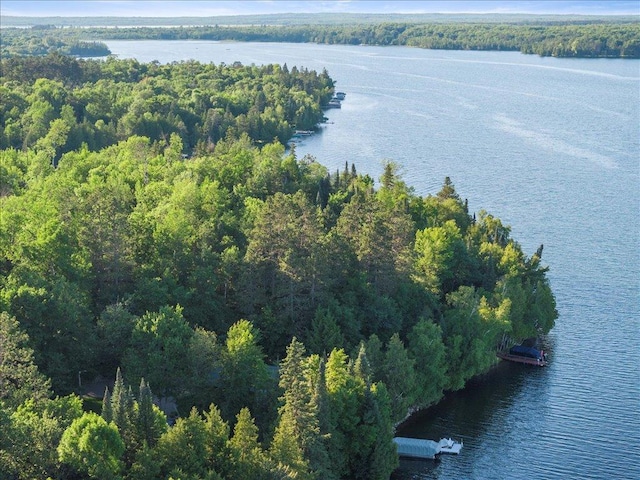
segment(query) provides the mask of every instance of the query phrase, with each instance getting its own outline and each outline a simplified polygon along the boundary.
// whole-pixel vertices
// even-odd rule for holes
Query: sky
[[[238,0],[234,1],[218,0],[153,1],[149,0],[126,1],[122,0],[33,1],[25,0],[0,0],[0,16],[116,16],[139,17],[169,17],[192,16],[198,17],[280,13],[312,13],[335,12],[366,13],[506,13],[624,15],[633,14],[640,15],[640,0],[593,0],[571,1],[557,0],[517,1],[511,0],[477,1],[361,0]]]

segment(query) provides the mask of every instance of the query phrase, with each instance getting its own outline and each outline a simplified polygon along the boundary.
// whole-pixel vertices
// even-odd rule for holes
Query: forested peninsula
[[[2,55],[41,54],[57,51],[83,56],[107,55],[106,45],[98,42],[111,39],[142,40],[203,40],[226,41],[313,43],[354,45],[408,46],[433,49],[518,51],[542,56],[604,58],[640,58],[640,22],[633,16],[609,17],[595,16],[475,15],[425,16],[415,15],[332,15],[309,14],[300,16],[290,15],[276,15],[174,19],[169,23],[163,19],[116,18],[74,19],[53,18],[37,19],[8,18],[9,24],[23,25],[23,21],[32,28],[3,28]]]
[[[310,129],[323,120],[322,108],[335,92],[330,74],[291,66],[216,65],[187,61],[167,65],[109,58],[103,62],[55,55],[2,58],[0,88],[0,477],[8,479],[234,479],[388,479],[398,462],[392,438],[394,426],[412,410],[428,406],[496,364],[496,346],[549,332],[558,314],[539,249],[528,257],[500,220],[484,210],[473,214],[448,177],[439,192],[420,197],[399,176],[397,164],[387,162],[380,180],[361,173],[345,158],[345,168],[331,173],[311,156],[300,157],[284,146],[296,128]],[[102,401],[86,397],[86,384],[99,377],[108,380]]]

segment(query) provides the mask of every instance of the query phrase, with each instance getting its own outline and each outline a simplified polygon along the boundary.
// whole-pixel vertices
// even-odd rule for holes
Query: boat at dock
[[[517,345],[512,347],[508,351],[502,350],[497,352],[496,355],[500,358],[508,361],[542,367],[547,365],[547,356],[545,352],[536,348],[523,345]]]
[[[459,454],[461,449],[463,445],[463,441],[457,442],[450,438],[443,438],[438,442],[439,452],[440,453],[455,454]]]
[[[427,459],[436,459],[439,454],[438,449],[438,443],[431,440],[403,437],[395,437],[393,440],[397,448],[397,452],[400,457]]]

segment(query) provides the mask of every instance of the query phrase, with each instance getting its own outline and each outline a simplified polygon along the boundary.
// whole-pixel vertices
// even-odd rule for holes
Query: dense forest
[[[430,405],[495,364],[498,345],[548,333],[556,319],[555,301],[541,261],[542,246],[528,258],[505,225],[484,210],[472,215],[448,177],[438,193],[418,197],[388,161],[378,182],[345,161],[344,170],[330,172],[311,156],[300,157],[283,146],[296,128],[311,128],[322,120],[322,106],[333,96],[334,82],[327,74],[296,67],[199,64],[192,61],[165,65],[124,60],[91,61],[56,55],[2,59],[0,85],[0,425],[0,477],[9,479],[144,478],[387,479],[397,464],[392,428],[412,410]],[[94,378],[113,379],[100,403],[82,398],[84,384]]]
[[[593,20],[591,22],[511,23],[492,23],[488,22],[466,23],[457,22],[419,23],[396,22],[374,23],[283,25],[257,24],[249,25],[228,25],[100,28],[94,27],[72,28],[56,28],[52,26],[36,26],[30,29],[20,28],[3,28],[2,55],[41,54],[56,51],[81,56],[108,55],[108,48],[97,40],[119,39],[192,40],[271,42],[307,42],[329,44],[364,45],[397,45],[436,49],[461,50],[499,50],[558,57],[595,57],[640,58],[640,22],[609,22]]]
[[[67,35],[53,25],[36,25],[26,29],[22,28],[14,29],[3,29],[0,50],[2,57],[28,55],[46,55],[52,53],[58,53],[78,57],[97,57],[106,56],[111,53],[107,46],[101,42],[80,40],[80,34]]]

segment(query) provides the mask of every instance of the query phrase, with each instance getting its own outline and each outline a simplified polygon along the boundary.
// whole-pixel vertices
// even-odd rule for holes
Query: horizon
[[[143,17],[147,18],[236,16],[296,13],[414,14],[500,14],[571,15],[640,15],[640,4],[637,0],[609,1],[577,0],[546,1],[542,0],[522,1],[405,1],[344,0],[312,1],[295,0],[183,1],[128,1],[124,0],[64,1],[55,2],[38,0],[19,1],[15,0],[3,0],[0,4],[0,16],[37,17]]]

